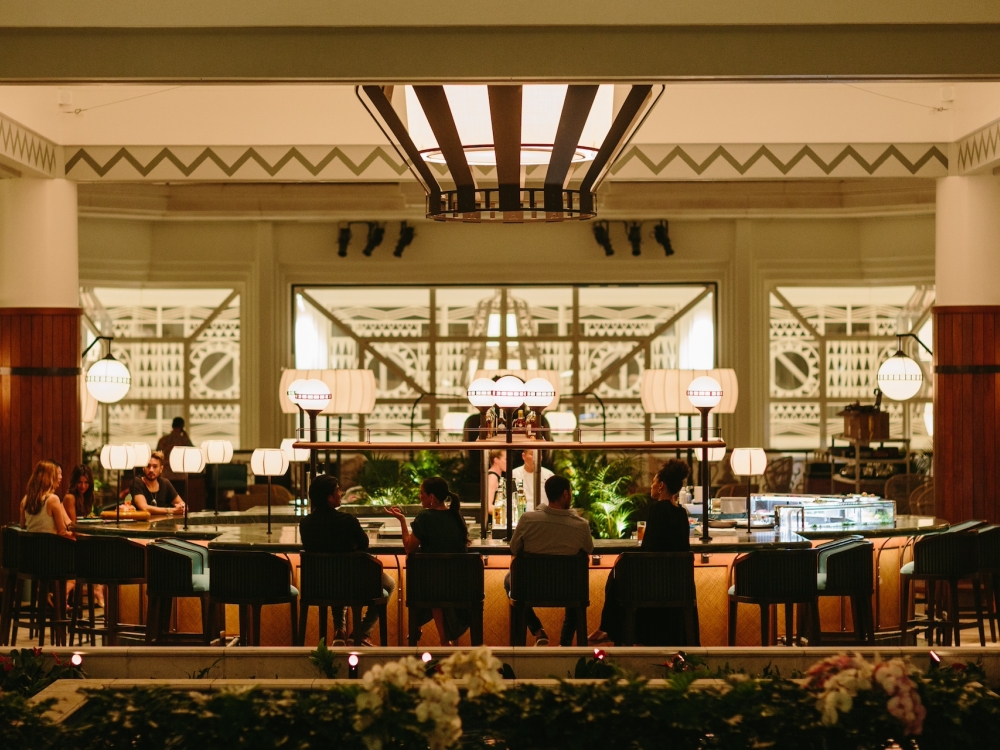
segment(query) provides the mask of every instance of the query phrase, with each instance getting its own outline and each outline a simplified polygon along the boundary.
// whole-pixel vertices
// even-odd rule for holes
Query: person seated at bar
[[[412,520],[412,531],[408,529],[405,515],[400,507],[392,507],[385,511],[400,521],[403,545],[407,555],[416,551],[439,554],[464,553],[468,550],[469,542],[468,530],[460,509],[460,498],[450,491],[447,481],[440,476],[425,478],[420,486],[419,497],[423,510]],[[421,626],[433,618],[442,645],[453,646],[455,642],[470,626],[470,617],[467,610],[435,608],[431,610],[411,610],[410,617],[417,617]]]
[[[62,481],[62,469],[55,461],[41,460],[35,466],[27,484],[26,493],[20,504],[19,524],[25,531],[33,533],[49,533],[72,538],[74,534],[68,529],[69,520],[57,493]]]
[[[89,466],[82,464],[75,467],[72,471],[67,494],[63,497],[63,506],[71,527],[74,527],[79,519],[84,518],[95,512],[95,502],[92,471]],[[97,607],[104,608],[104,586],[94,586],[94,597]],[[72,593],[75,587],[75,580],[69,580],[66,586],[67,606],[72,606]]]
[[[184,502],[168,478],[162,476],[165,461],[164,454],[159,451],[153,451],[142,475],[133,480],[130,490],[134,506],[141,511],[147,511],[152,515],[166,515],[184,512]]]
[[[497,490],[502,479],[506,471],[506,450],[491,450],[488,455],[489,461],[489,469],[487,475],[487,496],[490,503],[494,502]]]
[[[523,465],[512,470],[512,477],[516,487],[519,482],[524,490],[526,502],[526,510],[531,511],[537,509],[534,495],[537,450],[526,450],[522,452]],[[548,479],[553,476],[553,472],[541,466],[541,487]]]
[[[650,493],[655,502],[649,512],[645,533],[640,545],[640,552],[690,552],[690,531],[687,511],[679,504],[678,496],[690,471],[687,462],[671,459],[664,463],[655,476],[651,486]],[[679,645],[683,636],[682,623],[673,610],[642,609],[636,615],[636,642],[648,646]],[[588,637],[597,643],[609,639],[620,645],[624,635],[624,612],[617,602],[615,587],[615,569],[613,568],[607,580],[600,628]]]
[[[544,489],[548,502],[521,516],[510,542],[510,552],[513,558],[522,553],[545,555],[575,555],[581,552],[590,553],[594,547],[589,524],[572,509],[572,493],[569,479],[555,474],[545,482]],[[526,623],[535,640],[536,647],[549,645],[549,639],[539,619],[531,607],[526,610]],[[560,637],[560,646],[571,646],[576,630],[576,617],[574,611],[567,609],[565,615]],[[510,572],[504,579],[505,590],[510,593]]]
[[[304,551],[308,553],[336,554],[368,550],[369,539],[357,518],[337,509],[341,506],[342,494],[337,479],[328,475],[321,475],[310,485],[309,494],[311,513],[300,521],[300,533]],[[346,645],[347,639],[345,624],[347,611],[345,607],[333,609],[335,632],[331,645]],[[364,645],[371,646],[369,635],[378,618],[378,610],[368,606],[360,625]],[[382,577],[383,596],[390,597],[396,588],[396,581],[384,571]]]

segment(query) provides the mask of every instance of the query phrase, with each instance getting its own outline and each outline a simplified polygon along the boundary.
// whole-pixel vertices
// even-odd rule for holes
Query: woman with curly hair
[[[62,536],[72,537],[72,533],[68,530],[69,520],[57,493],[62,481],[62,470],[58,464],[49,460],[41,460],[35,466],[26,488],[26,493],[20,504],[20,527],[29,532],[58,534]]]

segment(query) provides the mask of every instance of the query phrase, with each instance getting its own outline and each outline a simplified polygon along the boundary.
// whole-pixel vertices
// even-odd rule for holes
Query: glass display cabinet
[[[891,526],[895,523],[895,502],[878,497],[858,495],[838,496],[775,495],[754,495],[752,507],[755,519],[770,521],[782,529],[829,530]]]

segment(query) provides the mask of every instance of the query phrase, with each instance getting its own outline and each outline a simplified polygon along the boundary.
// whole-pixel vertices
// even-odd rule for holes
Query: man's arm
[[[521,552],[524,548],[523,531],[528,524],[525,524],[523,519],[518,524],[513,533],[509,546],[510,552],[512,556],[515,556]]]
[[[585,523],[585,527],[581,526],[581,550],[589,554],[593,552],[594,544],[590,530],[589,523]]]

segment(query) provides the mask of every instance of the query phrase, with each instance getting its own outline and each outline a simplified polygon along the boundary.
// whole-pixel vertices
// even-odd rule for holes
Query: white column
[[[79,308],[79,281],[77,191],[76,183],[61,179],[19,179],[0,180],[0,308]]]
[[[988,176],[953,176],[939,179],[937,183],[936,210],[936,304],[940,306],[967,306],[1000,305],[1000,177]]]

